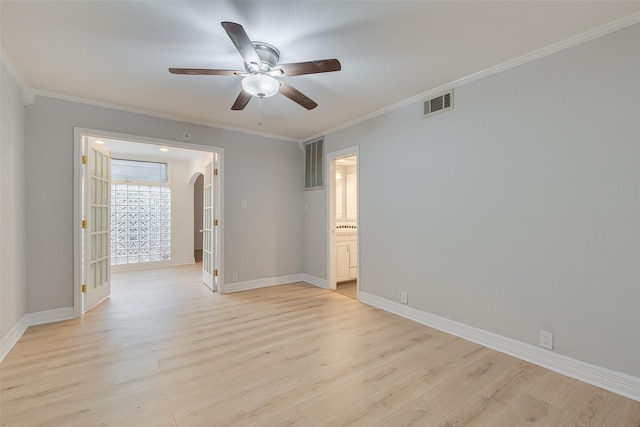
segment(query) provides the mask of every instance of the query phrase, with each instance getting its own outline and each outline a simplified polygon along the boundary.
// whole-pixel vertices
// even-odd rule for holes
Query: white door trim
[[[325,181],[328,186],[326,207],[327,205],[327,281],[328,289],[336,290],[336,259],[335,257],[336,243],[335,199],[336,187],[335,171],[336,160],[343,157],[356,156],[357,160],[356,167],[357,174],[356,179],[358,190],[358,207],[359,205],[360,160],[359,155],[359,146],[354,146],[340,150],[327,153],[326,158],[326,170],[327,172]],[[358,282],[358,290],[360,287],[360,250],[358,250],[357,274]],[[360,236],[359,223],[360,215],[358,215],[356,228],[358,231],[356,235],[358,248],[360,248]]]
[[[81,228],[81,222],[83,218],[82,207],[82,196],[81,192],[82,184],[82,136],[91,136],[100,138],[119,139],[135,142],[189,149],[206,152],[218,153],[219,159],[219,229],[220,248],[219,255],[219,282],[224,284],[224,217],[223,196],[224,186],[224,149],[219,147],[155,138],[78,127],[74,127],[73,170],[73,247],[74,317],[80,317],[82,313],[82,296],[81,287],[82,283],[81,242],[82,235]]]

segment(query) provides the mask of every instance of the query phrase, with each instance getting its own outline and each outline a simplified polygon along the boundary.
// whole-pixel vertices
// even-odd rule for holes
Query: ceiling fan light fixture
[[[243,78],[242,85],[244,91],[253,96],[261,98],[270,97],[278,93],[281,84],[274,78],[265,74],[253,74]]]

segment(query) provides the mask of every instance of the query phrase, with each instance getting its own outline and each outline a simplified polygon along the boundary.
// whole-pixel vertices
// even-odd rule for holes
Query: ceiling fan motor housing
[[[262,42],[251,42],[256,52],[262,61],[262,67],[260,71],[264,72],[268,72],[277,65],[279,60],[280,52],[277,48],[269,44]],[[249,72],[253,71],[249,68],[249,64],[245,64],[245,68]]]

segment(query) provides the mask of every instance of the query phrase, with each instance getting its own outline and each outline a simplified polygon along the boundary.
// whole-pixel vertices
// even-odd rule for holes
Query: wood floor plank
[[[111,427],[177,427],[175,420],[172,413],[170,412],[161,415],[153,418],[147,421],[142,422],[133,424],[129,421],[119,424],[112,424]]]
[[[640,427],[640,405],[634,400],[602,390],[598,393],[603,396],[604,404],[604,408],[595,413],[590,424],[592,426],[608,425]]]
[[[458,371],[450,374],[448,380],[441,383],[430,389],[422,395],[423,405],[418,405],[419,409],[409,416],[412,424],[419,425],[436,425],[451,412],[463,405],[466,407],[472,404],[468,401],[494,380],[515,361],[512,357],[501,354],[495,354],[485,348],[478,358]],[[388,425],[403,425],[406,416],[401,408],[397,414],[391,414],[382,422]]]
[[[402,357],[395,358],[366,371],[359,375],[351,377],[349,381],[322,393],[298,406],[307,417],[317,422],[325,419],[329,415],[326,409],[330,407],[332,411],[340,411],[370,397],[372,390],[378,390],[405,378],[415,370],[423,356],[420,352],[411,352]]]
[[[557,407],[564,408],[574,399],[577,391],[583,392],[586,390],[592,390],[591,386],[579,381],[548,370],[541,380],[534,385],[529,392],[530,395],[545,401]]]
[[[553,427],[558,425],[554,422],[563,410],[545,401],[531,395],[525,394],[502,416],[492,425],[496,427],[508,427],[531,426],[538,427],[536,426]]]
[[[468,426],[491,425],[508,411],[510,407],[516,403],[532,385],[536,381],[542,376],[543,369],[533,365],[522,363],[514,363],[493,381],[472,398],[464,405],[455,409],[438,422],[438,426]]]
[[[327,418],[316,425],[320,426],[336,426],[373,425],[381,420],[391,413],[405,406],[406,402],[417,398],[436,383],[436,376],[431,368],[423,368],[414,370],[410,374],[387,386],[382,388],[372,396],[368,396],[336,413],[332,412]]]
[[[419,363],[413,364],[408,374],[398,380],[380,388],[372,393],[369,390],[368,397],[350,405],[341,411],[332,414],[318,425],[336,426],[361,425],[373,425],[395,411],[405,406],[407,402],[421,396],[428,390],[446,380],[447,376],[458,371],[482,355],[481,346],[465,341],[456,339],[446,334],[436,335],[436,341],[424,341],[424,348],[419,349],[421,357]],[[398,363],[394,360],[393,365]]]
[[[640,426],[640,403],[549,371],[364,304],[350,298],[302,282],[225,295],[210,292],[201,282],[200,265],[113,274],[113,295],[81,318],[29,328],[0,366],[0,425],[5,426],[162,426],[173,427],[234,425],[281,426],[289,425],[312,426],[500,426],[531,425]]]
[[[315,424],[310,420],[296,407],[292,407],[267,419],[257,423],[256,426],[263,427],[277,427],[288,426],[309,427]]]

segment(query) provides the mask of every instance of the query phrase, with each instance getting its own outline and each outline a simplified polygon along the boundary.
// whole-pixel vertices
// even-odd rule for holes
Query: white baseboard
[[[75,317],[73,307],[56,309],[25,314],[8,332],[0,341],[0,364],[29,327],[32,326],[60,321],[72,319]]]
[[[28,326],[32,326],[60,321],[68,320],[74,318],[74,311],[73,307],[66,307],[68,308],[63,308],[44,311],[31,313],[27,313],[24,317],[26,320]]]
[[[242,291],[291,283],[304,281],[302,274],[292,274],[294,275],[289,275],[265,278],[239,282],[225,283],[222,289],[222,293],[229,293]]]
[[[596,386],[640,402],[640,378],[610,370],[561,355],[554,352],[489,332],[466,325],[438,316],[361,291],[359,291],[359,301],[459,337],[559,373]]]
[[[324,279],[314,276],[307,274],[302,274],[302,280],[315,286],[325,289],[329,289],[328,280]]]
[[[306,274],[294,274],[283,276],[273,277],[240,282],[227,283],[223,285],[223,289],[221,293],[230,293],[248,290],[297,282],[305,282],[321,288],[328,289],[328,284],[326,280],[318,277]]]
[[[151,269],[159,268],[164,267],[184,265],[195,264],[195,257],[189,257],[182,259],[175,259],[164,261],[147,262],[141,263],[131,264],[115,265],[111,266],[111,272],[121,272]]]
[[[2,362],[7,355],[26,331],[29,325],[28,325],[26,320],[26,316],[23,316],[0,340],[0,362]]]

